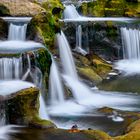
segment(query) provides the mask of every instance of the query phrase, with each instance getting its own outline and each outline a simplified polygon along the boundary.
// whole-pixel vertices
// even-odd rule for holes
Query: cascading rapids
[[[124,72],[126,76],[127,75],[140,74],[140,38],[139,40],[140,36],[140,32],[139,29],[135,28],[126,27],[122,27],[120,28],[122,41],[123,56],[123,60],[118,61],[116,64],[116,69],[118,69],[123,72]]]
[[[0,80],[5,80],[4,81],[0,81],[0,85],[2,89],[1,93],[1,95],[3,91],[6,94],[10,94],[12,90],[13,92],[18,91],[18,88],[18,87],[22,87],[19,90],[30,87],[36,86],[41,89],[42,85],[42,73],[38,67],[36,66],[32,67],[30,54],[27,53],[29,52],[33,54],[34,54],[34,52],[40,49],[44,49],[45,48],[42,44],[31,41],[25,41],[26,39],[26,33],[27,25],[31,19],[32,18],[17,18],[11,17],[13,18],[4,18],[8,23],[9,21],[9,28],[8,41],[0,41],[0,56],[1,54],[0,63]],[[46,110],[46,106],[43,98],[40,94],[40,105],[39,114],[42,119],[48,119],[48,116]],[[28,82],[25,82],[27,79],[34,84],[28,84]],[[35,55],[32,59],[36,59]],[[7,87],[9,87],[9,90],[6,88]],[[17,89],[16,87],[18,83],[18,85]]]

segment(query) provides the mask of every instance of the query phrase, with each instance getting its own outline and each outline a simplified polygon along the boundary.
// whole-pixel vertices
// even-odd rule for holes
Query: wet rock
[[[30,126],[30,127],[45,128],[55,127],[55,125],[51,122],[47,120],[41,120],[39,117],[39,90],[37,88],[33,87],[34,88],[30,88],[22,90],[12,94],[5,98],[6,117],[6,120],[8,124],[14,124]]]

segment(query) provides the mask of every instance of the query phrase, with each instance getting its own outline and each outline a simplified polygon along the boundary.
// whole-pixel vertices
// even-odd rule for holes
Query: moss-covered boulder
[[[12,94],[5,98],[6,116],[7,123],[12,124],[24,125],[37,127],[42,128],[55,127],[55,125],[49,121],[45,120],[41,120],[39,117],[39,95],[40,97],[39,90],[37,88],[33,87],[34,88],[30,88],[22,90]]]
[[[107,62],[98,56],[94,54],[90,54],[85,56],[83,56],[80,54],[74,53],[74,56],[76,64],[77,69],[79,74],[82,78],[90,81],[94,83],[95,84],[100,83],[107,75],[112,69],[112,65],[107,63]]]
[[[32,39],[41,42],[46,43],[44,44],[50,48],[54,45],[54,41],[55,35],[60,29],[59,18],[60,18],[62,13],[63,7],[60,1],[58,0],[46,0],[48,1],[43,1],[40,5],[41,7],[45,9],[45,13],[41,13],[37,15],[34,17],[29,25],[28,31],[29,29],[28,36],[29,34],[29,39]]]

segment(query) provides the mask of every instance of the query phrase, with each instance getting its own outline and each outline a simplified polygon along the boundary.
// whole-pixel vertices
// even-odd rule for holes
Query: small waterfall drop
[[[45,120],[49,119],[49,117],[47,113],[46,106],[43,98],[41,94],[39,97],[40,106],[39,110],[39,114],[40,118]]]
[[[60,56],[62,63],[64,71],[64,74],[67,75],[71,76],[72,78],[78,80],[78,76],[77,74],[75,65],[71,50],[69,46],[69,44],[66,38],[66,37],[62,31],[60,32],[62,33],[57,35],[58,43],[60,54]]]
[[[116,69],[120,70],[120,71],[124,72],[125,75],[129,75],[140,74],[140,38],[139,40],[140,36],[140,30],[136,28],[122,27],[120,28],[122,41],[123,56],[123,60],[118,61],[116,64]]]
[[[140,39],[139,41],[140,35],[140,31],[138,29],[134,29],[123,27],[119,30],[121,30],[122,42],[124,59],[140,59]]]
[[[57,65],[54,59],[52,57],[52,63],[50,72],[49,85],[49,91],[51,98],[49,99],[51,99],[50,103],[52,104],[50,105],[56,104],[60,103],[59,104],[64,102],[65,98],[64,97],[64,91],[62,83],[58,69]]]
[[[76,48],[81,48],[82,46],[82,26],[80,25],[79,24],[76,30]]]
[[[30,55],[28,54],[26,54],[26,52],[31,51],[31,52],[37,50],[41,48],[45,48],[44,46],[39,43],[37,43],[30,41],[25,41],[26,39],[26,31],[28,23],[31,19],[32,18],[21,18],[11,17],[13,18],[7,17],[9,18],[4,18],[10,25],[9,24],[9,29],[8,40],[10,41],[6,41],[0,42],[0,53],[3,54],[20,54],[25,53],[27,57],[28,65],[27,71],[26,71],[24,75],[23,76],[22,65],[22,58],[17,58],[13,57],[7,58],[0,58],[0,79],[12,80],[9,82],[13,83],[14,83],[14,79],[17,79],[26,80],[26,79],[30,74],[30,77],[35,86],[39,88],[41,91],[42,79],[42,72],[36,67],[32,68]],[[40,103],[39,114],[42,119],[49,119],[48,114],[47,116],[46,106],[42,95],[40,95],[39,100]],[[12,85],[11,88],[13,89],[11,90],[16,89],[15,86]],[[18,82],[19,84],[18,86],[20,87],[20,82]],[[8,81],[6,81],[7,82],[8,84]]]
[[[72,54],[69,44],[64,33],[61,30],[61,34],[59,34],[57,35],[58,43],[60,54],[60,56],[62,64],[64,71],[63,77],[66,82],[71,89],[74,96],[76,100],[80,103],[84,103],[85,98],[90,97],[92,92],[90,90],[87,86],[80,81],[78,76],[77,73],[76,68]]]
[[[64,15],[64,19],[73,19],[80,18],[80,16],[76,9],[76,8],[72,3],[71,5],[65,6]]]
[[[14,58],[0,58],[0,77],[1,81],[2,79],[4,80],[19,79],[20,79],[22,72],[22,59],[21,57],[17,58],[13,57]]]
[[[27,23],[10,23],[9,31],[8,36],[8,40],[25,40],[26,39],[26,35]]]

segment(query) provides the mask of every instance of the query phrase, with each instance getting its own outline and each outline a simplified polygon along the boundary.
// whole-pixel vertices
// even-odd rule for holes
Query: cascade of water
[[[82,26],[80,25],[79,24],[76,30],[76,46],[77,48],[81,48],[82,46]]]
[[[78,76],[77,74],[75,65],[73,57],[70,49],[69,44],[66,38],[66,37],[62,31],[60,32],[62,33],[57,35],[58,43],[60,54],[60,56],[62,63],[64,71],[65,76],[66,75],[69,75],[74,79],[78,80]]]
[[[65,98],[64,100],[64,91],[62,83],[59,72],[57,66],[57,65],[54,59],[52,57],[52,63],[50,72],[49,83],[49,92],[51,97],[51,101],[49,102],[53,105],[54,104],[56,104],[64,102]]]
[[[39,115],[41,119],[43,119],[48,120],[49,118],[48,114],[47,113],[46,106],[42,95],[40,95],[39,98],[40,106],[39,111]]]
[[[76,71],[76,67],[74,61],[70,47],[65,35],[64,34],[61,30],[61,34],[59,34],[57,35],[58,43],[60,54],[60,56],[62,64],[64,71],[63,79],[64,77],[64,79],[67,83],[70,88],[71,88],[74,95],[74,96],[79,103],[83,103],[83,100],[86,98],[91,96],[91,92],[89,88],[84,84],[80,81]]]
[[[38,68],[34,66],[34,68],[32,68],[31,63],[30,56],[31,55],[27,54],[28,66],[27,70],[23,77],[22,76],[22,80],[27,80],[25,79],[29,76],[32,78],[32,82],[40,89],[41,93],[39,97],[40,106],[39,110],[39,114],[40,118],[45,119],[49,119],[49,117],[47,113],[46,108],[45,102],[43,98],[43,94],[42,96],[43,92],[42,85],[43,78],[42,73],[39,68]]]
[[[127,27],[122,27],[121,30],[122,43],[123,47],[123,51],[124,59],[139,59],[140,57],[140,40],[139,42],[140,35],[140,31],[136,29],[126,28]]]
[[[72,3],[71,5],[65,6],[64,15],[64,19],[75,19],[80,17],[79,13],[77,12],[76,8]]]
[[[22,60],[21,56],[20,58],[16,58],[14,57],[12,58],[0,58],[0,79],[7,80],[16,79],[20,79],[22,72]]]
[[[139,62],[140,58],[140,42],[139,37],[140,39],[140,33],[139,29],[126,27],[122,27],[120,28],[122,41],[123,53],[123,60],[121,60],[116,63],[116,69],[117,69],[125,73],[125,75],[129,75],[138,74],[140,73],[140,60]]]
[[[88,21],[92,22],[105,21],[123,22],[128,22],[138,20],[133,18],[117,17],[87,17],[79,15],[79,14],[76,9],[76,7],[72,4],[68,5],[63,5],[65,6],[64,15],[64,20],[62,21],[67,22],[73,22],[71,23],[77,22],[75,23],[82,22],[90,22]]]
[[[74,50],[84,55],[88,54],[87,53],[83,48],[82,50],[82,26],[80,25],[79,24],[76,28],[76,48]]]
[[[10,23],[9,31],[8,36],[8,40],[25,40],[26,39],[26,35],[27,23],[19,23],[21,24],[17,23],[19,24],[15,23]]]

